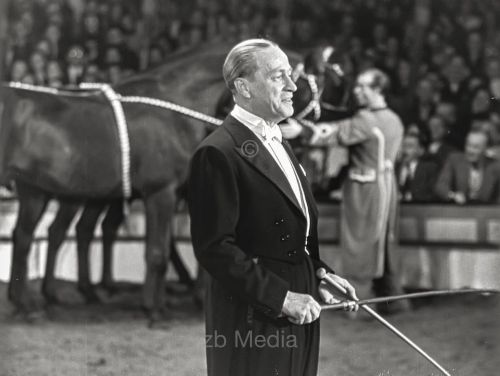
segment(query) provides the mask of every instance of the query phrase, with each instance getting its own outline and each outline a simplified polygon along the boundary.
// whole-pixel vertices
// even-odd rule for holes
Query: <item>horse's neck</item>
[[[294,94],[294,98],[293,100],[294,104],[294,108],[295,114],[297,114],[304,110],[313,98],[313,95],[308,83],[307,79],[300,77],[297,82],[297,90]]]

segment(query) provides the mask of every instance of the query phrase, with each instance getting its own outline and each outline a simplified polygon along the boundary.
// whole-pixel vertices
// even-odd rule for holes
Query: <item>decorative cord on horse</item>
[[[171,110],[212,125],[219,126],[222,124],[222,120],[216,118],[171,102],[149,97],[139,96],[123,96],[115,91],[108,83],[81,83],[80,87],[85,93],[89,90],[101,90],[110,103],[115,117],[118,134],[121,153],[122,181],[122,191],[125,199],[130,199],[132,192],[130,174],[130,142],[128,132],[127,122],[123,108],[122,103],[139,103]],[[79,93],[79,91],[62,90],[60,89],[17,82],[11,82],[7,85],[14,88],[35,91],[55,95],[71,93]]]

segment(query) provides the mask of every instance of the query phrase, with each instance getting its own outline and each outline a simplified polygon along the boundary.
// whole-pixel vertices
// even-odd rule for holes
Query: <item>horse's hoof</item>
[[[158,312],[152,312],[149,317],[148,322],[148,328],[150,329],[161,330],[170,330],[172,327],[171,317],[167,317],[169,316],[164,314],[166,313]]]
[[[61,303],[61,301],[57,294],[57,290],[49,287],[43,286],[42,289],[42,294],[47,304],[52,305],[57,305]]]
[[[18,296],[14,294],[9,295],[9,299],[12,303],[18,312],[24,314],[28,314],[36,312],[43,312],[46,306],[46,303],[44,299],[39,293],[31,292],[24,292]]]
[[[43,295],[47,304],[52,305],[57,305],[61,304],[61,301],[57,294],[53,293],[44,293]]]
[[[116,284],[112,282],[101,282],[99,285],[100,288],[105,291],[108,296],[113,296],[117,294],[118,292],[118,288]]]
[[[47,312],[44,310],[27,311],[22,309],[16,309],[12,315],[15,321],[19,321],[30,324],[40,324],[48,320]]]
[[[87,286],[83,287],[79,286],[77,290],[81,293],[87,304],[97,304],[101,303],[101,299],[100,298],[95,291],[93,287],[89,287]]]
[[[26,321],[32,324],[38,324],[47,321],[48,317],[47,316],[47,312],[44,310],[40,310],[42,311],[37,311],[26,313]]]
[[[162,320],[162,316],[160,312],[156,310],[152,311],[150,311],[146,314],[148,314],[148,328],[151,329],[152,329],[157,326],[157,324],[161,322]]]

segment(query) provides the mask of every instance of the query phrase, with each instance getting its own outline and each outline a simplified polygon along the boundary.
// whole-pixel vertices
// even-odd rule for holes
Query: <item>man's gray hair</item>
[[[227,86],[231,91],[235,91],[234,81],[240,77],[248,77],[254,74],[258,67],[255,57],[255,54],[259,51],[272,47],[279,47],[275,43],[266,39],[248,39],[234,46],[228,54],[223,65],[223,77]]]
[[[375,68],[369,68],[364,70],[358,75],[360,76],[365,74],[369,74],[372,75],[372,82],[371,87],[374,88],[378,88],[382,94],[386,94],[390,86],[390,81],[389,77],[386,73],[379,69]]]

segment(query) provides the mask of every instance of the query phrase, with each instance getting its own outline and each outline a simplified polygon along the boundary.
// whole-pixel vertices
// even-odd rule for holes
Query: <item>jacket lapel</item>
[[[229,131],[235,141],[235,150],[241,157],[274,184],[297,209],[303,215],[300,205],[285,175],[267,149],[262,143],[260,139],[249,129],[231,116],[229,116],[224,123],[225,128]]]
[[[289,156],[296,171],[302,186],[307,203],[310,213],[308,214],[312,217],[316,218],[318,213],[317,211],[316,202],[310,188],[310,185],[305,174],[291,147],[287,140],[283,140],[283,145],[286,151]]]
[[[469,180],[471,169],[470,164],[463,158],[458,166],[459,168],[456,175],[460,181],[457,182],[457,187],[459,190],[463,190],[463,192],[467,197],[469,193]]]

